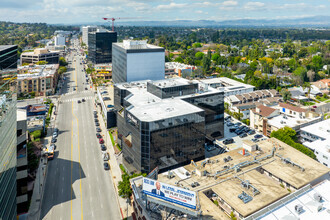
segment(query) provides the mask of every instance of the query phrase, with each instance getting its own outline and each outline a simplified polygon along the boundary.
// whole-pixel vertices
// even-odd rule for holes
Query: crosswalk
[[[93,97],[91,96],[87,96],[89,97],[82,97],[76,98],[66,99],[62,99],[61,101],[62,103],[73,102],[71,101],[76,102],[79,100],[81,101],[82,99],[89,100],[93,99]]]
[[[92,91],[88,90],[85,90],[81,91],[74,91],[63,94],[65,96],[66,95],[79,94],[85,93],[89,93]]]

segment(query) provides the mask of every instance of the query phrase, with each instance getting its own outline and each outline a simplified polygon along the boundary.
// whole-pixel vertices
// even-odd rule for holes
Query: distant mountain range
[[[129,26],[173,26],[180,27],[178,26],[189,27],[330,27],[330,16],[313,16],[315,17],[310,17],[290,19],[250,19],[228,20],[221,21],[207,20],[199,20],[195,21],[191,20],[185,20],[163,21],[142,21],[138,20],[134,21],[122,21],[120,20],[116,21],[116,25]],[[96,22],[92,23],[85,23],[82,25],[109,25],[109,23],[101,22]]]

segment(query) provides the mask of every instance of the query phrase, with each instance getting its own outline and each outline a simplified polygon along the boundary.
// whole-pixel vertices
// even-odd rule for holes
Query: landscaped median
[[[114,140],[113,133],[113,132],[117,132],[116,131],[111,129],[110,131],[109,129],[109,133],[112,145],[114,149],[116,154],[120,153],[122,149],[121,148],[119,144],[115,142],[117,141]]]

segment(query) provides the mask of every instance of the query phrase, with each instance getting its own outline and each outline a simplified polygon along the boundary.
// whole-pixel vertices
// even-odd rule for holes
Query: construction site
[[[168,203],[152,198],[147,198],[150,207],[151,202],[156,208],[147,208],[145,212],[140,212],[137,210],[136,217],[154,218],[157,213],[159,217],[170,219],[229,219],[234,216],[238,219],[259,219],[267,213],[275,209],[281,204],[290,200],[293,196],[297,197],[308,189],[322,182],[330,179],[329,173],[330,169],[290,146],[274,138],[255,143],[250,141],[244,141],[243,148],[238,149],[197,162],[192,161],[190,164],[168,172],[160,174],[156,177],[159,182],[161,182],[196,192],[197,198],[196,197],[197,206],[196,210],[192,210],[173,204]],[[140,210],[146,207],[145,195],[138,192],[143,182],[137,178],[131,182],[134,194],[134,202],[138,204]],[[330,210],[329,206],[323,210]],[[137,195],[140,199],[135,199]]]

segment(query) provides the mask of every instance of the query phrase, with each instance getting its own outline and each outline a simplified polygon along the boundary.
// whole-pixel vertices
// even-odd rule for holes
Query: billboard
[[[143,192],[148,195],[151,196],[170,202],[178,204],[189,208],[196,209],[196,192],[188,190],[178,187],[174,186],[144,177],[143,180]]]

